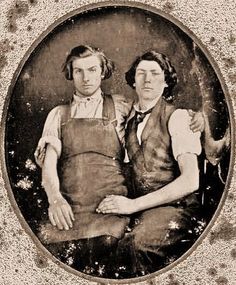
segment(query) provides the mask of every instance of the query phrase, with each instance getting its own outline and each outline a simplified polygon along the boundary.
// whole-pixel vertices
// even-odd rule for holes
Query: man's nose
[[[145,79],[144,77],[145,82],[150,82],[151,80],[151,73],[150,72],[146,72],[145,75]]]
[[[83,75],[83,81],[86,82],[89,80],[89,76],[87,72],[84,72]]]

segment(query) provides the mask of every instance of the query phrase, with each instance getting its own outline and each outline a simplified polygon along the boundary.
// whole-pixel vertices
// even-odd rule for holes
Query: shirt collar
[[[145,110],[141,110],[139,104],[138,100],[133,106],[133,107],[135,110],[136,111],[143,113],[151,109],[155,106],[162,96],[161,96],[157,98],[156,98],[150,102]]]
[[[91,101],[93,102],[98,101],[102,99],[102,93],[101,89],[98,89],[92,96],[88,96],[76,95],[74,92],[73,97],[73,102],[71,103],[81,103]]]

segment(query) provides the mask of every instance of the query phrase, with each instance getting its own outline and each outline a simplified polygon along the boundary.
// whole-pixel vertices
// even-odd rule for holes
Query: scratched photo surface
[[[52,246],[44,239],[40,233],[41,226],[48,221],[48,200],[41,183],[41,169],[35,162],[34,153],[42,133],[45,121],[48,114],[54,107],[66,103],[71,99],[73,92],[73,83],[65,79],[62,68],[65,58],[73,47],[81,45],[90,45],[101,49],[115,62],[115,70],[111,78],[102,81],[102,90],[107,94],[123,95],[130,100],[135,99],[135,91],[128,86],[125,80],[125,73],[129,68],[135,57],[149,50],[155,50],[166,55],[170,60],[175,69],[178,76],[178,82],[173,92],[173,103],[176,108],[187,109],[204,113],[205,119],[205,126],[211,134],[206,137],[202,132],[201,139],[203,150],[199,157],[200,183],[198,194],[201,206],[201,215],[197,217],[193,216],[190,222],[187,235],[159,261],[152,257],[152,266],[144,264],[144,267],[134,274],[131,267],[132,261],[132,255],[128,264],[121,260],[117,266],[114,261],[114,257],[109,257],[113,268],[107,271],[102,262],[96,261],[75,269],[91,276],[118,279],[137,277],[158,271],[175,261],[191,247],[202,233],[212,218],[218,206],[222,196],[227,178],[230,159],[230,149],[229,112],[223,90],[219,80],[213,68],[204,53],[192,39],[176,25],[156,13],[133,7],[109,7],[89,10],[68,19],[58,26],[43,39],[29,56],[18,76],[11,94],[7,113],[5,137],[5,154],[9,179],[16,202],[24,218],[32,230],[48,251],[65,264],[74,268],[73,261],[75,248],[78,244],[71,242],[59,250],[57,246]],[[175,235],[179,228],[178,223],[169,223],[168,235]],[[123,164],[127,185],[132,179],[132,175],[129,171],[129,165]],[[212,149],[204,149],[204,139],[210,141]],[[128,225],[125,234],[132,230],[132,226]],[[92,181],[96,184],[96,177],[91,177]]]

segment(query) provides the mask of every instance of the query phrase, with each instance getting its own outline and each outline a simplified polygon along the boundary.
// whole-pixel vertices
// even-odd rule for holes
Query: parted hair
[[[127,83],[130,87],[134,89],[135,77],[136,69],[139,63],[143,60],[152,61],[156,61],[160,66],[163,71],[164,71],[165,81],[169,87],[165,87],[165,88],[162,95],[166,101],[173,101],[173,97],[172,90],[177,83],[178,79],[177,80],[177,75],[175,69],[172,65],[169,59],[163,54],[157,52],[153,50],[151,50],[146,52],[142,55],[137,57],[131,65],[129,69],[125,74],[125,78]]]
[[[113,61],[108,58],[104,53],[103,51],[98,48],[89,46],[90,45],[81,45],[77,46],[72,49],[67,57],[65,62],[62,67],[62,72],[63,70],[66,79],[69,80],[73,80],[73,70],[72,63],[75,59],[79,58],[83,58],[94,55],[98,56],[100,60],[102,72],[102,79],[107,79],[111,76],[113,72],[115,67]]]

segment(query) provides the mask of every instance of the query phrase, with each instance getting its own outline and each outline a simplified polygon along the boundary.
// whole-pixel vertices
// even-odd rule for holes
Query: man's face
[[[135,78],[135,84],[136,92],[140,100],[144,99],[149,100],[153,100],[161,96],[165,87],[167,87],[167,85],[165,81],[165,77],[164,72],[161,68],[159,64],[155,61],[142,60],[138,65],[136,69]]]
[[[100,88],[101,84],[101,79],[102,71],[101,67],[100,60],[97,55],[93,55],[83,58],[79,58],[75,59],[72,63],[73,73],[73,79],[75,88],[77,93],[84,96],[91,96]]]

